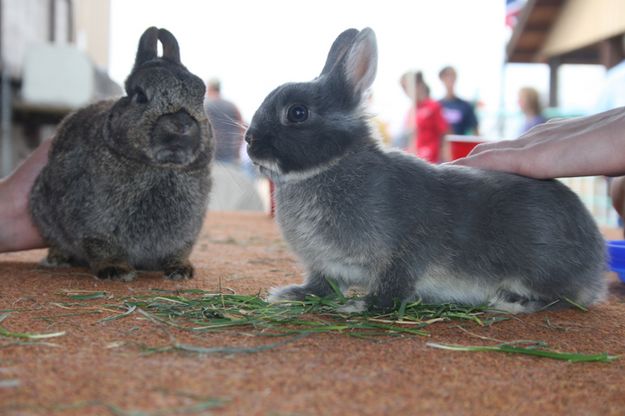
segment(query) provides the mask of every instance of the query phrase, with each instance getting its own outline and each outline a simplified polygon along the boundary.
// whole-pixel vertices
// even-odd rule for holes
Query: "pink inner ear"
[[[349,54],[346,64],[346,74],[349,81],[355,88],[357,93],[362,93],[367,88],[372,81],[373,80],[367,79],[373,75],[369,73],[372,69],[371,66],[376,64],[371,60],[376,58],[369,44],[365,42],[363,42],[353,46],[353,47]]]
[[[358,59],[356,63],[356,68],[355,66],[354,71],[356,79],[361,80],[365,75],[367,71],[369,66],[368,62],[370,61],[363,56],[366,52],[368,54],[369,51],[364,51],[360,54],[359,55],[360,59]]]

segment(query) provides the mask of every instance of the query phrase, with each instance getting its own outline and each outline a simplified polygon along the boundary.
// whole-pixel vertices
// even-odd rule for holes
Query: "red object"
[[[473,136],[462,136],[450,135],[445,138],[449,142],[450,146],[451,159],[454,160],[462,158],[466,156],[479,144],[483,142],[482,140],[476,140],[477,138]]]
[[[432,163],[440,163],[440,153],[443,136],[448,129],[448,125],[443,116],[441,105],[436,101],[428,98],[417,104],[416,121],[417,126],[416,149],[416,153],[418,157]]]

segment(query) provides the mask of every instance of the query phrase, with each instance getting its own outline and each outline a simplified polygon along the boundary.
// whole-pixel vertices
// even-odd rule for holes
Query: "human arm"
[[[37,176],[47,162],[51,140],[46,140],[9,176],[0,180],[0,252],[17,251],[44,247],[45,244],[39,232],[32,222],[28,205],[30,191]]]

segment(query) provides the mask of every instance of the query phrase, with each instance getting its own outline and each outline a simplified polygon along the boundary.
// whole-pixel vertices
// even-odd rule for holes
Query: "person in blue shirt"
[[[445,87],[446,93],[445,97],[439,101],[443,108],[443,114],[454,135],[468,135],[470,134],[479,135],[478,121],[473,107],[470,103],[458,97],[455,92],[455,85],[457,77],[456,70],[450,66],[446,66],[439,71],[439,77]]]

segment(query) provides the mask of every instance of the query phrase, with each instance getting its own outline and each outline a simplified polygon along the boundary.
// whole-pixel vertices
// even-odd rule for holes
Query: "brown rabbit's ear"
[[[157,41],[159,36],[159,32],[158,28],[154,27],[149,27],[143,34],[140,39],[137,53],[135,63],[135,68],[148,61],[157,58]]]
[[[171,32],[165,29],[158,29],[158,39],[160,40],[163,47],[163,58],[168,60],[177,64],[181,64],[179,47],[178,43],[176,39]]]

